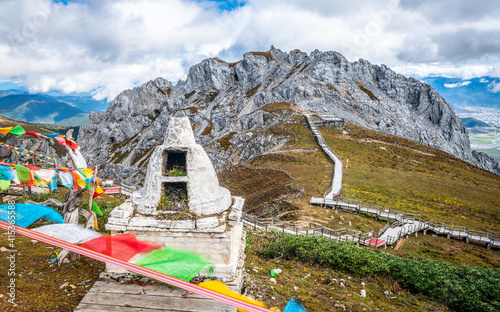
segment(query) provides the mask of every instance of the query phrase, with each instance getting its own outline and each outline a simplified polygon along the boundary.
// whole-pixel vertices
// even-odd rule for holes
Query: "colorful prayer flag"
[[[15,211],[15,224],[22,227],[27,227],[37,220],[43,217],[50,221],[57,223],[64,223],[63,216],[62,218],[61,214],[52,208],[47,206],[36,204],[15,204],[15,209],[12,211]],[[0,221],[8,222],[9,211],[13,210],[8,208],[12,205],[0,205]]]
[[[53,138],[55,139],[62,145],[66,145],[66,143],[64,139],[60,136],[57,136]]]
[[[232,298],[248,303],[261,307],[265,307],[265,303],[257,301],[244,296],[242,294],[232,291],[227,285],[222,282],[218,281],[214,281],[210,280],[211,281],[206,281],[199,284],[198,286],[211,290],[215,291],[219,293],[228,297]],[[245,311],[247,310],[237,309],[239,311]]]
[[[208,264],[208,260],[193,252],[183,251],[167,247],[166,248],[158,249],[153,251],[137,261],[135,263],[144,267],[169,275],[173,276],[186,281],[189,281],[193,278]]]
[[[94,211],[97,215],[102,216],[103,216],[103,214],[96,202],[92,199],[92,211]]]
[[[22,166],[15,166],[17,176],[21,183],[27,185],[33,185],[34,179],[33,175],[30,169]]]
[[[134,233],[127,233],[111,236],[103,236],[90,240],[80,246],[124,261],[128,261],[138,253],[144,253],[149,252],[160,247],[150,242],[141,241],[137,240]]]
[[[80,146],[77,143],[71,140],[65,140],[65,142],[71,149],[75,150]]]
[[[9,180],[4,180],[0,179],[0,191],[7,191],[10,187],[11,181]]]
[[[58,171],[58,176],[62,185],[68,188],[74,187],[73,186],[73,178],[70,172]]]
[[[97,238],[101,236],[101,234],[95,231],[82,227],[81,225],[69,223],[64,223],[62,224],[52,224],[39,227],[32,230],[51,236],[55,238],[60,239],[73,244],[81,244],[93,239]]]
[[[14,127],[3,127],[5,128],[0,128],[0,134],[5,135],[9,133]]]
[[[0,180],[13,180],[15,176],[14,174],[14,170],[11,167],[7,166],[0,165]]]
[[[9,131],[9,133],[13,134],[17,136],[20,136],[24,134],[25,132],[25,131],[20,125],[16,125],[14,128]]]
[[[26,136],[27,135],[33,136],[37,138],[42,139],[38,134],[33,131],[29,131],[31,132],[25,132]]]
[[[283,312],[307,312],[305,308],[296,300],[292,297],[287,304]]]

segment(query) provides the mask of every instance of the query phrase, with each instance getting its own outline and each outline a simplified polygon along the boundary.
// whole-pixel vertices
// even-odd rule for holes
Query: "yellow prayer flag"
[[[3,127],[5,128],[0,128],[0,134],[5,135],[8,133],[10,133],[8,132],[14,128],[15,127]]]
[[[77,184],[81,187],[86,187],[86,183],[84,179],[81,178],[79,174],[76,174],[77,180]]]
[[[223,283],[219,281],[207,281],[200,283],[198,286],[211,290],[215,291],[223,295],[248,303],[261,307],[265,307],[265,303],[257,301],[244,296],[242,294],[232,291],[228,286]],[[236,309],[240,312],[246,311],[248,310],[238,309],[240,308]]]
[[[85,168],[83,169],[87,178],[92,178],[93,176],[93,170],[89,168]]]
[[[95,192],[99,194],[102,194],[103,192],[103,191],[100,185],[97,184],[95,188]]]

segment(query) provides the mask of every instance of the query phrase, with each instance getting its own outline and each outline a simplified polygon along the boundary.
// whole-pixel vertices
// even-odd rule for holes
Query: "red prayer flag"
[[[148,253],[156,249],[162,248],[162,247],[151,242],[141,241],[137,240],[134,233],[130,232],[131,233],[122,234],[111,236],[102,236],[88,241],[80,246],[124,261],[128,261],[138,253]]]
[[[95,188],[94,193],[92,198],[94,199],[100,195],[104,193],[106,192],[104,191],[99,192],[97,189],[98,188]]]
[[[76,169],[74,169],[70,171],[71,175],[72,175],[73,183],[73,190],[76,191],[80,189],[80,187],[77,182],[77,176]]]
[[[77,143],[71,140],[67,140],[65,141],[66,143],[71,149],[75,150],[80,146]]]
[[[41,170],[41,168],[33,165],[28,165],[24,166],[32,170]]]
[[[29,131],[31,132],[25,132],[26,135],[28,135],[36,137],[40,139],[42,139],[38,134],[33,131]]]

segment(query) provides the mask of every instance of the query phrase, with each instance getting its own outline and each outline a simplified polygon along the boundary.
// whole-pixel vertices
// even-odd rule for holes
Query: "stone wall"
[[[177,221],[165,220],[158,220],[153,216],[144,216],[136,213],[133,207],[127,202],[114,209],[110,214],[106,228],[113,235],[125,233],[133,231],[139,240],[152,241],[168,247],[175,247],[185,250],[194,251],[210,258],[215,270],[211,275],[207,272],[201,272],[200,276],[213,277],[237,288],[241,288],[244,258],[245,238],[241,218],[244,199],[240,197],[233,197],[233,204],[230,210],[219,215],[191,220],[181,220]],[[108,264],[106,271],[110,273],[126,273],[122,269]]]

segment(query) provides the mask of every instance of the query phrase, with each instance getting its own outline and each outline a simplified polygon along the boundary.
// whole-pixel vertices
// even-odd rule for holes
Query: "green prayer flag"
[[[20,125],[16,125],[13,129],[8,132],[17,136],[21,136],[22,135],[26,132]]]
[[[41,183],[42,183],[42,179],[35,173],[34,174],[34,181]]]
[[[97,215],[102,216],[103,216],[103,214],[96,202],[93,199],[92,201],[92,209]]]
[[[0,178],[0,189],[1,191],[5,191],[9,189],[11,182],[10,180],[1,180]]]
[[[15,166],[16,172],[18,179],[22,182],[30,182],[31,180],[31,176],[29,168],[24,167],[20,166]]]
[[[80,168],[77,168],[77,171],[81,174],[86,178],[86,175],[84,170]]]
[[[204,258],[198,254],[191,252],[183,251],[167,247],[161,249],[157,249],[146,255],[135,262],[135,264],[187,281],[189,281],[193,278],[209,263],[208,259]]]

